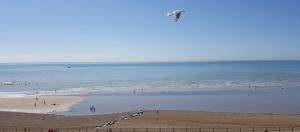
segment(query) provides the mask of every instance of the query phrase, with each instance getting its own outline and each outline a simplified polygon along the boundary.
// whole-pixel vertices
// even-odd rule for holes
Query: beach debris
[[[99,129],[106,126],[107,123],[105,122],[103,122],[101,123],[97,125],[96,124],[96,129]]]
[[[51,112],[47,112],[46,114],[51,114],[49,115],[54,114],[56,113],[56,110],[52,110]]]
[[[112,120],[108,122],[106,126],[114,125],[116,122],[116,120]]]
[[[54,103],[50,104],[54,106],[58,105],[60,104]]]
[[[99,125],[96,125],[96,129],[97,129],[108,126],[114,125],[117,121],[115,120],[111,120],[109,121],[100,123]]]
[[[95,129],[99,129],[103,127],[115,125],[118,121],[130,119],[128,118],[132,117],[141,116],[145,113],[144,112],[143,110],[137,110],[139,111],[135,111],[127,113],[119,118],[117,119],[112,120],[100,123],[101,124],[96,125]]]
[[[122,116],[121,117],[122,120],[127,120],[129,117],[129,115],[127,114]]]
[[[137,111],[131,112],[130,116],[133,117],[139,116],[143,115],[144,111],[142,110]]]
[[[166,16],[170,16],[175,17],[174,22],[177,22],[180,18],[182,13],[186,11],[180,10],[175,10],[166,14],[168,15]]]

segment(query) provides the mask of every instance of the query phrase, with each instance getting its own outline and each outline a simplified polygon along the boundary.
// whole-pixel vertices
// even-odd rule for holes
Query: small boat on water
[[[16,83],[13,81],[11,82],[2,82],[3,85],[14,85]]]

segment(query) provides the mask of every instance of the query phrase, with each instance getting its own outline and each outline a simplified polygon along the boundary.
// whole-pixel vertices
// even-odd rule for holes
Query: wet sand
[[[266,114],[244,113],[232,113],[210,112],[202,112],[180,111],[160,111],[157,113],[154,111],[146,111],[143,116],[129,118],[129,119],[118,122],[111,127],[116,128],[173,128],[196,127],[209,128],[213,127],[218,128],[231,127],[300,127],[300,115],[284,114]],[[125,114],[123,113],[100,115],[78,116],[46,115],[48,114],[36,114],[5,112],[0,112],[0,121],[1,127],[22,127],[45,128],[62,128],[85,127],[89,127],[93,128],[98,124],[102,122],[112,120],[118,118]]]
[[[12,97],[0,98],[0,111],[18,112],[29,113],[44,113],[59,112],[68,111],[71,106],[83,100],[84,98],[85,97],[77,96],[28,96],[24,97]]]

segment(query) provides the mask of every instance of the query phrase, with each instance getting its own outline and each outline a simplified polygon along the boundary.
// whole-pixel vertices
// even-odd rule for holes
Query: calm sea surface
[[[96,114],[121,112],[142,109],[161,109],[182,110],[205,111],[240,112],[266,112],[300,113],[300,61],[236,61],[232,62],[205,62],[159,63],[96,63],[36,64],[0,64],[0,97],[11,96],[24,96],[38,93],[48,95],[56,94],[59,95],[78,95],[87,96],[87,99],[72,107],[71,111],[63,113],[68,115],[91,114],[88,108],[92,105],[96,106]]]

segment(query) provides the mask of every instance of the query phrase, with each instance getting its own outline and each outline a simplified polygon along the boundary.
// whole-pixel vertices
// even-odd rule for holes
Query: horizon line
[[[92,64],[114,64],[131,63],[168,63],[187,63],[204,62],[255,62],[270,61],[268,62],[277,61],[282,61],[280,62],[289,61],[300,61],[300,59],[260,59],[254,60],[255,59],[251,60],[197,60],[179,61],[181,60],[175,61],[56,61],[58,62],[52,61],[45,61],[27,62],[0,62],[0,64],[67,64],[65,63],[74,64],[79,64],[83,63]]]

